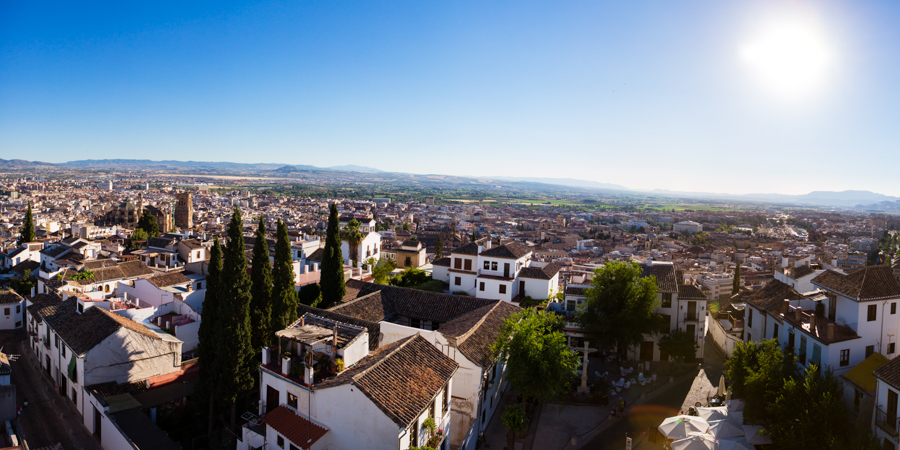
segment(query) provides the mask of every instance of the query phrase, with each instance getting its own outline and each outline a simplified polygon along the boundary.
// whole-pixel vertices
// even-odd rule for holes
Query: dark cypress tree
[[[272,332],[270,323],[271,317],[272,272],[269,257],[268,245],[266,239],[265,217],[261,215],[256,233],[252,259],[251,278],[252,286],[251,290],[252,302],[250,311],[252,334],[251,344],[254,354],[260,351],[262,347],[270,344]]]
[[[21,231],[20,236],[17,242],[17,245],[20,246],[24,243],[29,242],[34,242],[36,239],[35,229],[33,219],[31,203],[29,202],[25,216],[23,222]]]
[[[320,284],[322,299],[322,303],[319,307],[328,308],[340,302],[346,292],[344,274],[340,232],[336,204],[331,205],[322,265],[321,269]]]
[[[742,263],[738,262],[735,269],[733,282],[733,286],[732,295],[739,294],[741,285],[740,279],[741,275],[741,264]]]
[[[137,227],[143,229],[147,233],[149,237],[160,237],[160,231],[158,223],[156,217],[149,210],[145,210],[139,220]]]
[[[231,423],[233,429],[236,423],[236,401],[239,394],[253,387],[252,369],[253,351],[251,344],[250,308],[251,300],[251,281],[247,271],[247,261],[244,251],[243,227],[240,210],[236,206],[229,225],[228,234],[229,242],[225,249],[222,276],[222,292],[220,313],[222,326],[219,328],[218,351],[222,358],[217,358],[218,380],[221,393],[217,399],[231,405]]]
[[[477,240],[477,235],[474,228],[473,229],[471,237],[471,241],[474,242]]]
[[[272,301],[271,329],[270,342],[275,340],[274,333],[284,329],[297,319],[297,294],[295,290],[295,278],[293,269],[290,243],[286,224],[279,219],[277,225],[277,229],[274,260],[274,266],[272,270],[273,288],[271,295]]]
[[[435,243],[435,259],[438,259],[443,258],[443,244],[441,236],[439,235]]]
[[[197,389],[203,396],[208,395],[210,399],[209,424],[209,433],[212,432],[214,421],[214,398],[218,395],[217,384],[217,374],[218,328],[220,324],[219,311],[221,296],[222,248],[217,238],[212,248],[208,270],[207,281],[207,287],[202,307],[202,318],[198,332],[198,339],[199,363],[200,369]]]

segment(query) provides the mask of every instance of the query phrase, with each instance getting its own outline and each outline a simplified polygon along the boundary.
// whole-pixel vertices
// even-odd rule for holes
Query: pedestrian
[[[616,407],[617,406],[613,405],[610,411],[610,419],[611,423],[614,423],[616,419]]]
[[[624,399],[624,397],[623,397],[621,398],[620,399],[619,406],[619,410],[623,412],[623,414],[626,406],[626,402]]]

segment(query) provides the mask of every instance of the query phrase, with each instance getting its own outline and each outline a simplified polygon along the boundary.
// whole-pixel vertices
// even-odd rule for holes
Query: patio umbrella
[[[728,414],[728,419],[736,425],[741,426],[743,425],[743,411],[729,411]]]
[[[721,450],[755,450],[755,447],[747,442],[745,438],[742,437],[738,438],[718,439],[719,446],[718,449]]]
[[[724,396],[725,394],[726,389],[725,384],[725,379],[724,375],[721,375],[720,378],[718,386],[717,395],[720,396]]]
[[[725,402],[727,407],[728,407],[729,411],[743,411],[744,407],[744,401],[739,399],[731,399],[733,400],[728,400]]]
[[[685,415],[666,418],[658,428],[661,433],[668,439],[678,439],[688,437],[690,433],[706,433],[710,427],[704,419],[698,417]]]
[[[729,420],[714,420],[708,422],[710,427],[708,432],[718,439],[725,438],[731,438],[744,436],[744,432],[741,426],[736,424]]]
[[[674,441],[670,444],[672,450],[717,450],[718,446],[714,437],[708,434],[698,434],[692,434],[685,438]]]
[[[773,444],[769,437],[760,435],[759,432],[763,427],[756,425],[743,425],[743,429],[748,443],[754,445],[760,445]]]
[[[699,417],[707,421],[723,420],[728,419],[729,413],[726,407],[697,407],[696,410]]]

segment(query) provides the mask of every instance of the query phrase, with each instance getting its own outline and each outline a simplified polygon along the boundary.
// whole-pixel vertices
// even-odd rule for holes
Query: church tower
[[[192,197],[190,193],[178,193],[176,196],[176,201],[174,215],[175,226],[176,226],[182,229],[189,229],[193,228],[192,218],[193,214],[192,201]]]

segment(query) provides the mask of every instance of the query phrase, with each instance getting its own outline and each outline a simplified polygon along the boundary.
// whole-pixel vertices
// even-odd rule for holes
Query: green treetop
[[[199,364],[200,369],[197,388],[201,395],[210,395],[210,413],[209,432],[212,432],[214,415],[214,400],[218,393],[218,374],[217,367],[218,337],[219,333],[218,328],[221,324],[219,316],[219,309],[221,286],[222,258],[222,247],[216,238],[211,251],[206,283],[207,287],[202,305],[202,319],[198,332],[198,351],[200,355]]]
[[[291,247],[286,224],[279,219],[277,223],[277,228],[274,261],[274,265],[272,270],[273,286],[271,295],[272,301],[271,329],[272,333],[270,339],[275,340],[274,333],[284,329],[297,319],[297,295],[295,289],[295,278],[292,263]]]
[[[330,210],[328,225],[320,278],[320,285],[322,297],[322,308],[328,308],[340,302],[346,292],[344,276],[342,251],[337,209],[336,204],[332,204]]]
[[[251,322],[251,344],[254,353],[258,352],[262,347],[270,345],[272,333],[270,320],[271,320],[272,271],[270,263],[266,234],[265,215],[260,218],[256,232],[252,258],[251,277],[252,286],[251,291],[252,302],[250,310]]]
[[[738,262],[735,269],[733,282],[732,295],[735,295],[739,293],[741,288],[741,264],[742,263]]]
[[[24,243],[30,242],[34,242],[36,238],[34,223],[33,219],[31,203],[29,202],[23,222],[19,238],[16,245],[20,246]]]
[[[149,237],[160,237],[160,231],[158,223],[156,217],[149,210],[145,210],[142,215],[138,222],[137,227],[142,229],[146,232]]]

